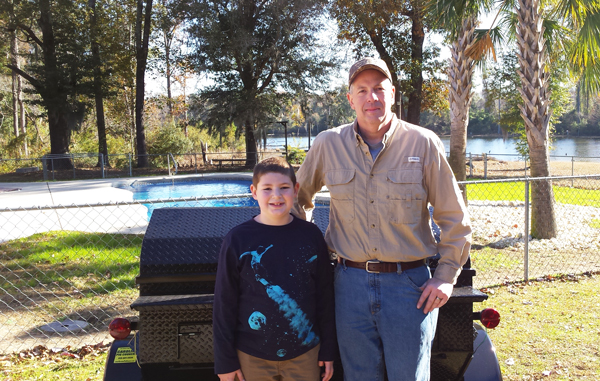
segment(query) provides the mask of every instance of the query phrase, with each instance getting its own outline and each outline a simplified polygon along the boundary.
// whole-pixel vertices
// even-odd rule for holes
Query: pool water
[[[148,218],[149,220],[154,209],[168,207],[213,207],[258,206],[256,201],[250,197],[236,197],[232,195],[250,194],[250,187],[251,181],[247,180],[237,180],[221,179],[219,180],[208,180],[186,181],[162,183],[137,182],[127,189],[133,192],[133,196],[134,200],[159,200],[196,197],[201,199],[197,201],[159,202],[147,203],[142,204],[148,208]],[[224,196],[213,199],[206,200],[201,198],[216,196]]]
[[[194,197],[202,197],[224,195],[245,194],[250,193],[250,187],[251,181],[235,180],[201,180],[192,182],[191,181],[168,183],[136,183],[132,188],[135,200],[160,199]]]

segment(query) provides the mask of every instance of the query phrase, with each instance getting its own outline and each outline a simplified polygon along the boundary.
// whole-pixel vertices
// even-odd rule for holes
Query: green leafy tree
[[[395,104],[401,104],[401,115],[410,123],[419,124],[421,110],[437,102],[425,101],[425,96],[434,96],[444,89],[437,87],[443,84],[438,80],[442,69],[436,59],[439,55],[439,50],[435,47],[424,49],[425,36],[428,25],[423,1],[413,0],[404,2],[395,0],[367,1],[336,0],[331,3],[331,12],[338,22],[339,28],[338,38],[354,45],[356,57],[370,55],[374,49],[381,59],[385,61],[392,75],[392,81],[397,90]],[[424,77],[423,72],[428,72],[428,79]]]
[[[309,89],[319,87],[332,65],[331,61],[318,56],[317,36],[324,3],[318,0],[293,1],[283,0],[267,2],[253,0],[223,1],[219,0],[213,1],[205,0],[196,2],[190,9],[189,33],[193,41],[195,53],[192,57],[198,70],[210,74],[215,84],[202,93],[206,105],[213,105],[205,111],[208,119],[216,121],[234,121],[236,125],[243,127],[247,158],[246,166],[253,166],[258,158],[255,131],[260,122],[265,123],[272,106],[281,93],[278,89],[293,93],[299,89]]]
[[[59,2],[51,0],[36,0],[28,2],[19,2],[17,7],[13,7],[13,27],[25,36],[28,42],[34,45],[29,55],[29,64],[22,68],[9,63],[7,66],[29,82],[40,96],[47,115],[50,134],[51,154],[66,154],[69,150],[70,132],[80,124],[85,112],[85,105],[82,100],[89,75],[87,71],[86,56],[87,37],[85,33],[85,6],[76,2]],[[64,169],[73,168],[70,159],[54,160],[55,168]],[[1,11],[6,15],[5,2]]]
[[[148,167],[149,163],[147,155],[146,139],[143,118],[145,99],[145,77],[149,48],[149,43],[151,30],[152,10],[153,0],[137,0],[135,32],[136,71],[135,72],[135,118],[137,162],[138,169]]]

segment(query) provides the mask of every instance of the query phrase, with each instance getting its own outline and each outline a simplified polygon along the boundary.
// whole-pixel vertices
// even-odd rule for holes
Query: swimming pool
[[[258,206],[257,202],[249,195],[251,180],[231,178],[214,178],[208,179],[195,178],[191,179],[169,179],[136,181],[124,188],[133,192],[133,199],[142,201],[150,200],[142,204],[148,209],[148,220],[154,209],[168,207],[215,207]],[[194,197],[198,200],[189,199]],[[164,200],[175,200],[173,201],[162,201]]]

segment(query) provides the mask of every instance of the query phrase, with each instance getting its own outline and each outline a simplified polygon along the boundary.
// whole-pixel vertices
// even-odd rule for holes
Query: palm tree
[[[553,51],[553,57],[566,56],[569,60],[571,72],[583,79],[586,89],[597,92],[600,88],[600,78],[598,74],[600,67],[600,0],[562,0],[556,3],[547,4],[547,10],[542,14],[540,0],[520,0],[515,8],[517,19],[516,32],[519,66],[518,72],[522,85],[520,91],[524,103],[520,109],[525,126],[529,151],[531,173],[533,177],[550,177],[549,160],[549,124],[551,115],[549,85],[551,71],[546,68],[549,61],[548,47],[559,46],[565,51]],[[557,226],[554,208],[554,197],[551,180],[533,181],[531,192],[532,205],[531,216],[531,236],[538,238],[552,238],[557,236]],[[556,24],[567,30],[575,38],[566,40],[561,44],[547,45],[547,40],[555,40],[551,34],[545,34],[544,25],[548,25],[551,16]]]
[[[449,162],[457,180],[462,181],[466,180],[466,155],[467,133],[469,118],[469,112],[472,96],[472,79],[475,61],[474,55],[469,54],[475,47],[475,34],[477,23],[477,16],[483,11],[489,11],[492,1],[484,0],[478,3],[461,0],[431,1],[426,8],[438,22],[439,26],[448,32],[451,42],[451,55],[448,72],[449,88],[449,100],[451,123],[450,154]],[[462,187],[463,195],[466,203],[466,187]]]
[[[506,26],[513,25],[519,51],[519,74],[522,84],[520,91],[524,102],[521,112],[525,125],[529,150],[531,173],[533,177],[546,177],[550,176],[549,163],[549,124],[551,115],[549,86],[550,72],[547,68],[550,56],[547,51],[549,46],[554,47],[553,56],[555,64],[562,57],[567,57],[570,71],[579,79],[588,94],[600,92],[600,0],[562,0],[547,3],[542,16],[540,9],[540,0],[519,0],[517,5],[504,0],[499,7],[505,15],[505,20],[502,24]],[[558,234],[554,209],[554,198],[551,179],[533,182],[531,196],[532,203],[531,224],[531,236],[538,238],[553,238]],[[458,156],[466,129],[466,121],[462,129],[460,119],[465,118],[464,112],[460,112],[466,103],[461,101],[468,98],[464,92],[453,103],[451,94],[451,116],[460,120],[452,121],[452,135],[457,134],[456,138],[451,137],[451,164],[455,170],[459,180],[460,168],[452,159],[453,153]],[[467,0],[446,0],[442,6],[438,3],[437,8],[445,19],[462,15],[459,19],[463,22],[475,16],[475,12],[457,12],[463,8],[479,9],[477,5]],[[458,49],[463,49],[466,56],[473,59],[480,58],[488,52],[493,52],[492,28],[478,40],[474,37],[470,44],[460,43]],[[470,87],[470,83],[463,83],[467,76],[450,74],[449,78],[451,82],[451,93],[459,94],[458,90],[466,91]],[[461,61],[468,63],[468,59],[453,51],[453,60],[457,66]],[[556,37],[557,32],[566,32],[573,38],[561,39]],[[488,0],[477,0],[480,8],[484,9]],[[514,9],[516,14],[509,14],[509,9]],[[547,40],[557,41],[548,46]],[[465,68],[473,67],[466,64],[462,64]],[[461,31],[455,27],[450,31]],[[450,26],[457,24],[448,22]]]

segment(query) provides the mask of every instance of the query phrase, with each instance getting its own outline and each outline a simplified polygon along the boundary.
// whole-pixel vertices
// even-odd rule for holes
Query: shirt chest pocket
[[[396,224],[414,224],[419,221],[422,211],[424,190],[422,186],[423,175],[421,170],[394,170],[387,173],[387,198],[389,202],[390,222]]]
[[[355,210],[355,204],[354,200],[355,196],[355,169],[344,169],[342,170],[333,170],[325,173],[325,183],[330,192],[331,200],[331,209],[335,209],[335,213],[329,215],[331,217],[336,216],[344,222],[350,222],[354,220]]]

